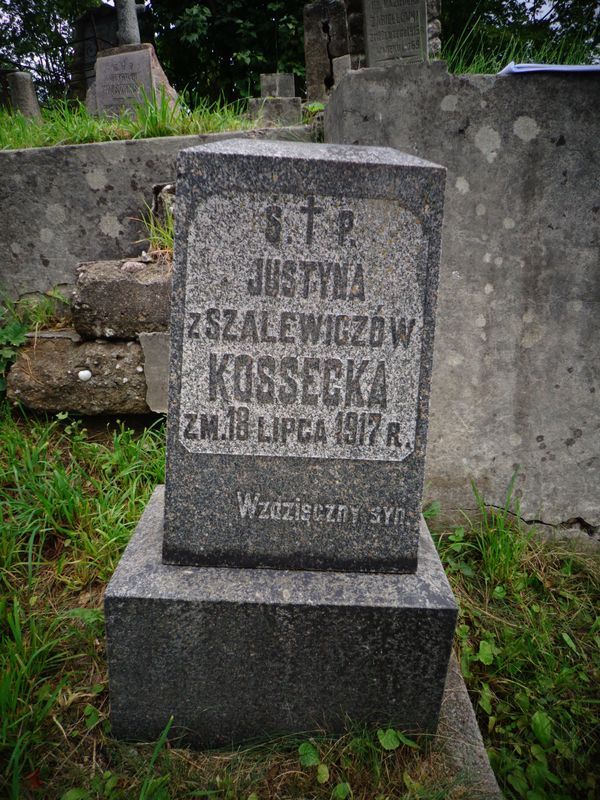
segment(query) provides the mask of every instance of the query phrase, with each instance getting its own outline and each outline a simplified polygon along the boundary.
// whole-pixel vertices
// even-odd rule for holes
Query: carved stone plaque
[[[426,0],[363,0],[365,39],[367,67],[385,66],[395,62],[414,62],[427,60],[427,7]]]

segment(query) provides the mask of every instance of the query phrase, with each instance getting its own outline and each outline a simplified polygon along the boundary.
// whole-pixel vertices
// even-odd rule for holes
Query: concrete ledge
[[[139,254],[145,234],[140,218],[147,207],[152,204],[152,184],[172,182],[176,175],[176,156],[181,149],[212,141],[231,138],[263,138],[279,140],[310,140],[310,126],[298,126],[191,136],[181,136],[6,151],[0,151],[1,196],[3,201],[0,246],[3,257],[0,267],[0,285],[13,297],[73,284],[79,262],[125,258]]]
[[[470,800],[502,800],[502,795],[489,761],[471,702],[456,657],[452,654],[449,664],[439,722],[434,745],[443,757],[450,774],[459,776],[461,785],[468,787]]]

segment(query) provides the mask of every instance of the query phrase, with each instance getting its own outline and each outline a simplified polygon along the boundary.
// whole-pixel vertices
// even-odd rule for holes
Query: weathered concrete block
[[[512,472],[520,465],[517,493],[524,518],[558,524],[578,517],[593,525],[600,525],[600,427],[598,423],[600,304],[597,176],[600,172],[597,103],[600,92],[600,74],[534,74],[514,76],[449,76],[441,62],[349,73],[333,95],[326,111],[326,141],[388,145],[447,165],[448,173],[430,426],[426,478],[429,496],[441,500],[444,510],[475,508],[469,480],[473,479],[488,502],[502,507]]]
[[[171,283],[171,267],[165,263],[128,260],[89,262],[79,266],[73,299],[72,311],[74,327],[83,338],[135,339],[139,332],[167,330],[169,323]]]
[[[302,102],[300,97],[262,97],[260,98],[250,98],[248,102],[248,113],[251,119],[258,120],[261,124],[268,125],[299,125],[302,120]]]
[[[343,0],[318,0],[304,7],[304,40],[307,98],[309,102],[325,101],[333,84],[331,60],[348,52],[348,31],[346,9]]]
[[[346,73],[352,69],[351,57],[349,53],[345,55],[338,57],[332,60],[332,66],[333,70],[334,82],[337,85]]]
[[[14,403],[21,403],[31,410],[49,412],[68,411],[91,415],[106,413],[146,413],[150,410],[145,401],[146,391],[142,350],[137,342],[79,342],[79,336],[59,331],[36,335],[28,346],[22,348],[8,375],[7,384],[7,398]]]
[[[457,611],[455,602],[427,528],[422,521],[418,571],[409,575],[376,575],[268,570],[220,569],[169,566],[162,563],[163,498],[162,487],[155,492],[105,594],[112,731],[117,738],[148,741],[157,738],[171,715],[175,716],[173,732],[202,747],[235,742],[261,735],[321,729],[342,733],[348,717],[359,722],[390,723],[409,730],[433,731],[437,724]]]

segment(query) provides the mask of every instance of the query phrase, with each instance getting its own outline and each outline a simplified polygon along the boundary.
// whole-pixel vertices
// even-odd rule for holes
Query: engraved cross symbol
[[[315,214],[323,212],[323,209],[315,206],[315,198],[313,194],[307,198],[307,205],[300,208],[301,212],[307,214],[307,223],[306,240],[308,244],[311,244],[313,239],[314,219]]]

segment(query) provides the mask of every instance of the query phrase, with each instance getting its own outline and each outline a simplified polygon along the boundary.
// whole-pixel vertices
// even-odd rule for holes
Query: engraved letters
[[[187,372],[182,383],[182,440],[187,448],[219,453],[247,452],[245,442],[257,454],[313,457],[388,460],[404,460],[413,450],[417,400],[414,364],[418,363],[422,321],[422,300],[416,280],[408,295],[395,288],[393,272],[383,273],[378,260],[387,261],[401,234],[391,227],[387,238],[363,224],[360,210],[364,200],[333,204],[325,197],[249,196],[245,214],[247,237],[227,235],[238,243],[230,254],[213,248],[205,251],[208,262],[218,267],[223,257],[232,267],[221,284],[204,275],[199,284],[187,284],[185,338],[188,362],[199,366]],[[414,242],[410,264],[416,263],[420,239],[418,223],[407,213],[405,227]],[[220,215],[216,208],[210,225],[218,227]],[[382,214],[392,213],[389,207],[382,207]]]

